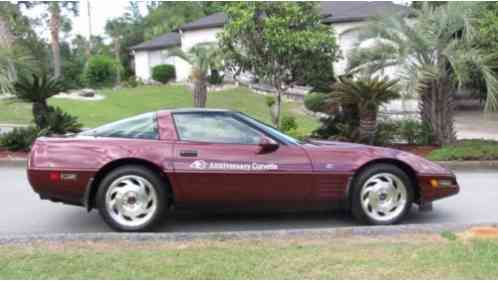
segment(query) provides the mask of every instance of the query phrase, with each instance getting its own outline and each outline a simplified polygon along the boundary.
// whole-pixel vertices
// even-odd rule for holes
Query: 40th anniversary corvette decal
[[[190,166],[190,168],[200,170],[239,170],[250,171],[273,170],[278,170],[278,165],[274,163],[259,163],[255,162],[249,163],[239,163],[223,162],[219,162],[200,160],[195,160]]]

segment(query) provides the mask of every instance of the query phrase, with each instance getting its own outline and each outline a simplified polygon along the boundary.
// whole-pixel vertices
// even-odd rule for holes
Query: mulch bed
[[[387,147],[404,151],[412,153],[419,156],[424,157],[428,156],[433,150],[440,148],[440,146],[434,145],[423,145],[403,144],[391,144],[393,145],[388,145]]]
[[[3,148],[0,148],[0,160],[22,159],[27,159],[28,155],[29,152],[17,152],[9,151]]]

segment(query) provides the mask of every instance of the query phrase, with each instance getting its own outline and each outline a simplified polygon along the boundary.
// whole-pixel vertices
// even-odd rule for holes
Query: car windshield
[[[304,143],[292,137],[287,135],[275,128],[269,125],[255,119],[243,113],[238,112],[237,115],[238,116],[244,120],[250,123],[254,126],[258,128],[279,139],[283,140],[287,143],[294,144],[300,144]]]
[[[83,132],[78,135],[82,136],[105,137],[121,138],[142,139],[158,139],[159,137],[157,126],[156,113],[146,113],[134,117],[128,118],[104,125],[100,127]]]

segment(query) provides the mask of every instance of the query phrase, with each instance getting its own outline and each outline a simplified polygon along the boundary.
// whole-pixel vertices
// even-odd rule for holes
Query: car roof
[[[204,112],[208,113],[213,112],[237,112],[232,110],[227,109],[211,108],[177,108],[173,109],[163,109],[158,112],[180,113],[199,112]]]

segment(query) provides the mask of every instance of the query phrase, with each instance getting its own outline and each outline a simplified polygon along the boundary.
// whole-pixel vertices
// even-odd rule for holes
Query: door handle
[[[180,151],[180,156],[183,157],[197,157],[198,155],[198,151],[194,150],[184,150]]]

